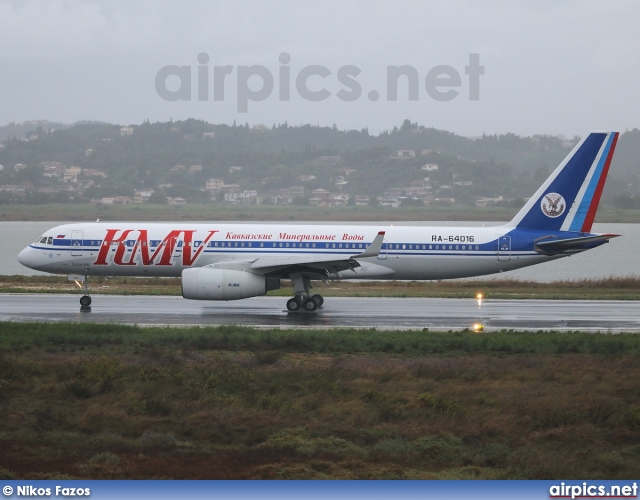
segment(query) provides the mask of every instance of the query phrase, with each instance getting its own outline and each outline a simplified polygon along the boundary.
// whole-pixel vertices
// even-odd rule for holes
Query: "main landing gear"
[[[305,297],[298,295],[292,298],[287,301],[287,310],[290,312],[297,312],[301,311],[308,312],[312,312],[323,305],[325,299],[319,294],[314,294],[314,295]]]
[[[315,311],[324,304],[324,298],[319,294],[311,295],[310,291],[311,287],[311,283],[310,279],[299,275],[294,275],[292,278],[294,286],[294,290],[295,296],[287,301],[287,310],[290,312],[311,312]]]

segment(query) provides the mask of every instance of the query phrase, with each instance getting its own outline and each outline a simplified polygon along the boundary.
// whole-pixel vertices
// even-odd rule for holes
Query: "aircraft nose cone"
[[[30,249],[31,248],[27,247],[20,252],[18,256],[18,261],[23,265],[27,267],[31,267]]]

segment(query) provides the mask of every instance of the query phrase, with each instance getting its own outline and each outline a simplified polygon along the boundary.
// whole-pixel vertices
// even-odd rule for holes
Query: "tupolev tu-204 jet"
[[[17,256],[23,265],[39,271],[70,275],[83,283],[82,309],[88,310],[91,303],[87,283],[90,276],[130,276],[181,277],[183,298],[203,300],[234,300],[263,295],[279,287],[282,279],[292,279],[294,296],[286,302],[288,311],[313,311],[324,304],[323,296],[311,293],[311,280],[363,279],[374,280],[436,280],[484,275],[512,270],[564,257],[602,245],[618,235],[590,233],[618,137],[616,132],[592,132],[577,145],[508,224],[489,227],[386,227],[371,225],[320,225],[184,223],[128,223],[106,222],[66,224],[51,228]]]

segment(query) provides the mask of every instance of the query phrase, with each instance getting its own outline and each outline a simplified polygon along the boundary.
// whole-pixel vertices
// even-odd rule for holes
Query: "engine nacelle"
[[[244,271],[203,267],[185,269],[182,273],[182,294],[185,299],[206,300],[234,300],[264,295],[270,290],[279,288],[279,280],[268,278],[264,276]]]

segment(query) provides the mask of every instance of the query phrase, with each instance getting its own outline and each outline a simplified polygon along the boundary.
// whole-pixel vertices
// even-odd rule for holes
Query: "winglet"
[[[365,250],[365,251],[359,254],[351,257],[355,259],[371,257],[377,257],[381,250],[385,234],[385,231],[380,231],[377,235],[372,243]]]

